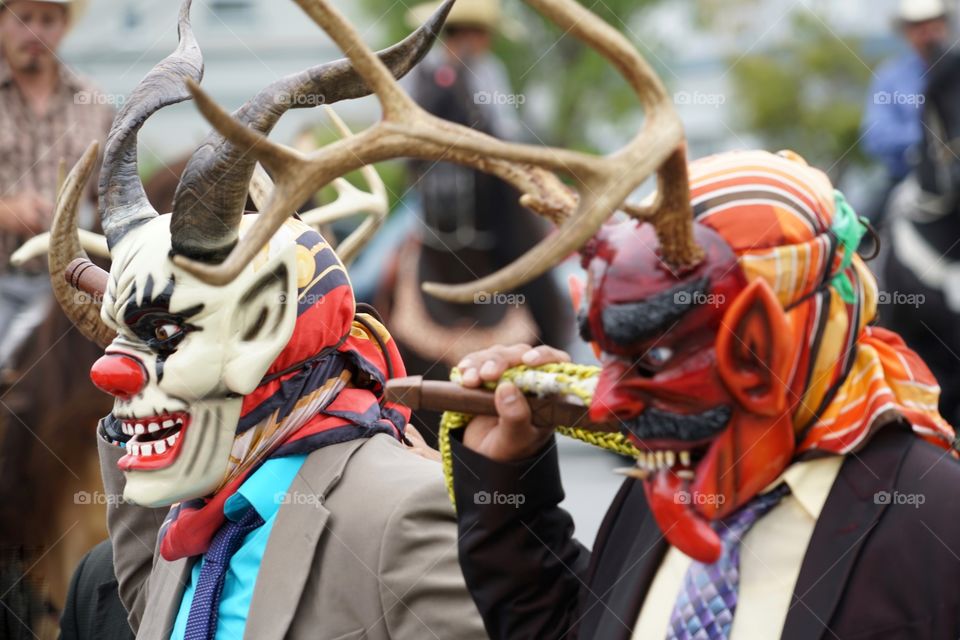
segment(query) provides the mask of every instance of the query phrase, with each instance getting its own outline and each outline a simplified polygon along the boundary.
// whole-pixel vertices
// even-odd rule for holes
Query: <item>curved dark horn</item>
[[[204,262],[216,264],[222,261],[234,246],[256,159],[214,131],[193,154],[183,173],[175,195],[171,227],[173,253]],[[317,106],[370,95],[371,91],[347,58],[319,65],[273,82],[235,112],[234,118],[260,133],[267,135],[287,109]],[[447,0],[424,24],[402,41],[377,54],[396,79],[404,76],[427,53],[443,25],[454,0]]]
[[[82,294],[68,284],[64,277],[67,266],[78,258],[86,259],[87,255],[81,246],[77,223],[78,205],[97,160],[98,143],[92,142],[68,175],[59,194],[50,234],[50,245],[48,256],[50,280],[55,297],[66,315],[84,336],[101,347],[108,345],[117,333],[104,323],[100,315],[101,301]]]
[[[155,66],[141,81],[130,95],[116,117],[107,138],[99,184],[99,205],[103,229],[110,248],[114,247],[130,229],[157,215],[147,199],[137,171],[137,134],[144,122],[159,109],[188,99],[191,95],[185,86],[185,78],[191,78],[198,82],[202,78],[203,68],[202,55],[191,28],[189,15],[191,0],[184,0],[180,9],[178,24],[179,45],[174,52]]]

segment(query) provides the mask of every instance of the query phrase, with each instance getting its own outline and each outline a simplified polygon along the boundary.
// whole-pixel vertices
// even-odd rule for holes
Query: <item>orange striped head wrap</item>
[[[691,197],[697,221],[717,231],[731,246],[748,281],[761,278],[767,282],[785,310],[796,346],[792,380],[785,380],[795,405],[794,426],[800,436],[798,453],[814,450],[841,454],[858,449],[874,429],[902,414],[917,434],[942,447],[950,447],[956,434],[937,411],[939,386],[924,362],[894,333],[871,325],[877,317],[878,290],[875,278],[855,250],[866,228],[823,172],[809,166],[793,152],[725,152],[690,164]]]

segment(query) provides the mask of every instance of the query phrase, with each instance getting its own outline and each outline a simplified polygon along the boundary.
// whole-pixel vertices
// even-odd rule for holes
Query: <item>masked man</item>
[[[466,579],[492,638],[682,639],[955,638],[960,634],[960,468],[951,449],[955,431],[936,413],[938,386],[923,363],[895,334],[871,326],[877,312],[876,280],[855,251],[865,228],[825,176],[790,153],[735,152],[696,161],[689,168],[694,237],[705,257],[683,273],[668,269],[652,227],[633,220],[605,225],[582,251],[589,279],[580,315],[582,335],[599,349],[603,365],[589,411],[593,421],[615,421],[643,453],[607,513],[592,553],[575,542],[571,517],[556,505],[564,498],[551,431],[531,426],[529,409],[511,383],[497,386],[498,418],[476,416],[453,446],[453,476],[461,535],[460,556]],[[466,386],[497,380],[507,367],[566,360],[565,353],[515,344],[470,354],[460,365]],[[525,496],[508,504],[474,499],[477,492]]]
[[[216,265],[259,216],[242,214],[254,161],[216,134],[206,140],[186,167],[171,214],[159,215],[149,206],[136,172],[136,132],[153,111],[189,97],[186,80],[200,81],[201,54],[189,26],[189,0],[181,7],[178,49],[143,78],[118,115],[106,144],[100,180],[101,218],[112,262],[109,274],[88,263],[83,273],[105,283],[102,298],[80,300],[62,279],[64,259],[83,258],[76,233],[76,203],[96,157],[93,145],[68,177],[52,231],[51,272],[59,302],[80,330],[107,348],[90,373],[96,385],[116,398],[112,413],[100,424],[98,438],[105,486],[110,497],[108,521],[119,594],[139,638],[479,638],[485,635],[457,565],[455,520],[445,496],[438,464],[411,453],[404,445],[407,412],[382,400],[384,381],[404,370],[389,332],[371,315],[357,312],[348,276],[336,253],[317,232],[299,220],[288,220],[228,284],[209,285],[174,264],[174,255]],[[338,60],[277,81],[241,108],[237,117],[257,131],[268,132],[287,106],[359,97],[368,91],[347,62]],[[380,55],[393,72],[402,75],[424,54],[450,5],[405,41]]]

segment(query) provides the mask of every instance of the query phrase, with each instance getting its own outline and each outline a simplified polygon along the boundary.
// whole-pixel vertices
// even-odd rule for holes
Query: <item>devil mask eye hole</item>
[[[673,350],[668,347],[662,346],[650,348],[641,359],[639,364],[644,368],[651,371],[659,371],[668,363],[673,356]]]

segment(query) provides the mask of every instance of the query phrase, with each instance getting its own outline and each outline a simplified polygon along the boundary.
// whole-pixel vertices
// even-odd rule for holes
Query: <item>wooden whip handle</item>
[[[68,264],[64,272],[65,279],[71,286],[92,296],[94,300],[100,302],[107,287],[109,273],[92,262],[88,259],[76,258]]]
[[[493,392],[485,389],[469,389],[453,382],[425,380],[420,376],[411,376],[387,381],[385,395],[387,401],[403,405],[415,410],[420,409],[436,411],[455,411],[473,415],[497,416]],[[533,425],[540,427],[555,427],[562,426],[582,428],[592,431],[608,433],[619,431],[618,425],[608,423],[594,423],[589,420],[587,407],[570,403],[555,395],[549,395],[544,397],[524,396],[530,406]]]

